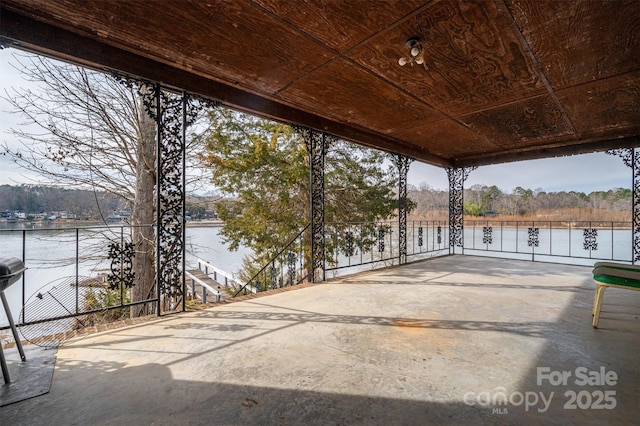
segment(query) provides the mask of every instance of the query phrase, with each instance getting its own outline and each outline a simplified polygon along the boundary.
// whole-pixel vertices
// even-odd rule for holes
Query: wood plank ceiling
[[[483,1],[366,0],[229,0],[225,1],[185,0],[128,1],[116,0],[1,0],[1,44],[12,45],[95,67],[116,69],[218,99],[229,106],[273,118],[317,128],[360,143],[400,153],[439,166],[469,166],[640,145],[640,1],[487,0]],[[424,66],[399,66],[398,59],[408,54],[406,39],[419,36],[424,53]]]

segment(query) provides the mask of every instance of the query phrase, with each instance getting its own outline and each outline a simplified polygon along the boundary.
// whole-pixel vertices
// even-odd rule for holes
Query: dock
[[[193,297],[198,299],[203,303],[214,301],[219,301],[230,296],[224,288],[239,288],[245,284],[238,280],[233,275],[216,267],[209,262],[197,258],[198,268],[190,269],[186,271],[187,287]]]

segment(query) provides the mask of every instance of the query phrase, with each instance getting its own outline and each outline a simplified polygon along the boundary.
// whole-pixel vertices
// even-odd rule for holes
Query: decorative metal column
[[[449,249],[451,254],[455,254],[455,247],[463,248],[463,225],[464,203],[463,199],[464,183],[471,171],[478,167],[467,167],[465,168],[446,168],[449,182]]]
[[[309,278],[310,282],[325,281],[325,260],[324,203],[324,165],[326,151],[334,137],[310,128],[297,127],[297,130],[302,134],[309,154],[310,168],[310,198],[311,246]]]
[[[400,264],[406,263],[407,249],[407,175],[412,159],[399,154],[392,155],[393,161],[398,169],[398,203],[399,237],[399,260]]]
[[[156,289],[159,300],[157,307],[157,314],[185,308],[184,290],[185,286],[184,274],[185,266],[185,244],[186,132],[187,127],[193,124],[203,106],[215,106],[215,102],[194,97],[186,93],[166,90],[160,84],[137,80],[127,76],[115,75],[122,83],[132,87],[136,86],[143,99],[146,113],[156,122],[156,232],[155,241],[156,277]]]
[[[632,172],[632,258],[632,265],[640,260],[640,152],[635,148],[621,148],[607,151],[607,154],[614,155],[621,157],[625,165],[631,168]]]
[[[186,97],[164,92],[158,84],[154,88],[154,107],[151,112],[157,126],[156,165],[157,171],[156,194],[156,277],[160,302],[160,312],[176,310],[183,301],[184,277],[183,271],[184,255],[184,206],[185,202],[184,179],[184,157],[185,145],[184,130],[186,126]]]

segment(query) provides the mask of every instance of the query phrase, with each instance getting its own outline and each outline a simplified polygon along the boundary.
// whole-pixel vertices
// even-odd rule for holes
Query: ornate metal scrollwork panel
[[[464,183],[471,171],[476,169],[476,167],[468,167],[464,168],[446,168],[449,182],[449,235],[450,245],[455,251],[455,247],[463,247],[464,215]]]
[[[421,247],[423,246],[423,227],[418,227],[418,246]]]
[[[344,254],[349,257],[353,256],[355,252],[354,243],[354,236],[352,231],[346,231],[345,234],[344,239],[345,237],[345,243]]]
[[[386,231],[384,227],[379,227],[378,230],[378,252],[382,253],[383,252],[385,251],[385,237]]]
[[[287,272],[289,280],[289,284],[291,285],[295,285],[296,283],[296,268],[297,256],[295,252],[291,251],[289,251],[287,255]]]
[[[590,228],[588,229],[584,229],[583,233],[584,239],[583,246],[584,250],[589,250],[596,251],[598,246],[597,240],[598,234],[598,230]]]
[[[182,297],[184,282],[185,212],[185,175],[186,129],[194,123],[203,106],[210,106],[215,103],[184,93],[175,93],[156,88],[155,99],[156,115],[153,110],[150,115],[155,116],[159,131],[157,151],[157,216],[158,234],[157,238],[158,274],[160,281],[160,293],[168,296]]]
[[[158,177],[156,189],[157,200],[158,264],[158,272],[161,294],[168,296],[178,297],[182,296],[183,284],[183,274],[182,270],[184,239],[184,216],[183,209],[185,200],[184,183],[184,153],[185,149],[184,128],[188,125],[183,114],[188,100],[181,96],[165,92],[157,88],[156,93],[155,116],[159,130],[157,152],[157,171]]]
[[[483,229],[483,241],[482,239],[483,244],[492,244],[493,240],[493,230],[492,226],[484,226]]]
[[[634,264],[640,260],[640,152],[635,148],[624,148],[620,149],[610,150],[606,154],[615,155],[621,157],[625,165],[632,169],[632,263]]]
[[[110,272],[107,277],[107,282],[109,289],[113,290],[123,288],[130,288],[134,286],[135,273],[132,270],[132,260],[135,255],[135,246],[130,242],[121,244],[117,243],[110,243],[108,246],[108,258],[111,259]]]
[[[111,74],[122,84],[136,91],[141,96],[145,111],[156,123],[156,165],[157,179],[155,191],[156,201],[156,272],[159,297],[168,296],[170,309],[175,309],[184,292],[184,273],[185,177],[186,128],[195,122],[202,108],[215,106],[220,103],[182,92],[177,92],[163,88],[160,84],[135,78],[115,72]]]
[[[335,137],[306,127],[295,127],[298,132],[302,135],[306,145],[310,160],[311,236],[311,263],[310,278],[312,282],[316,281],[316,273],[322,273],[322,279],[324,279],[325,260],[325,244],[324,221],[325,206],[324,187],[325,154],[330,145],[335,139]]]
[[[527,243],[529,247],[538,247],[539,245],[539,228],[535,227],[529,227],[528,230],[528,241]]]
[[[399,237],[399,255],[400,263],[405,263],[407,254],[407,209],[408,205],[407,194],[407,176],[410,165],[413,160],[400,154],[396,154],[392,156],[393,161],[398,169],[398,199]]]

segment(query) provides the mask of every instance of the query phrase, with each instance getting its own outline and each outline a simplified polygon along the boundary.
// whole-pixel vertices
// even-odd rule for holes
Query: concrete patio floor
[[[0,408],[0,425],[86,425],[101,424],[138,425],[284,425],[543,424],[638,424],[640,413],[640,292],[610,289],[605,294],[599,330],[591,328],[591,309],[595,287],[588,267],[571,266],[465,256],[452,256],[371,272],[293,290],[163,318],[140,325],[108,331],[68,342],[59,349],[50,393]]]

